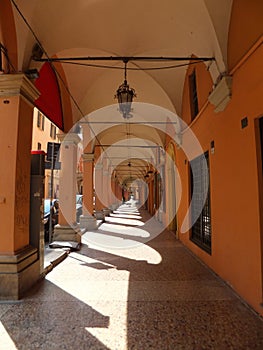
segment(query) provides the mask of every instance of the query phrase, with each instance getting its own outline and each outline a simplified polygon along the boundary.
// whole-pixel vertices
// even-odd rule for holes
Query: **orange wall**
[[[259,197],[256,140],[254,121],[263,115],[263,64],[263,47],[262,45],[233,73],[232,99],[224,111],[216,114],[213,106],[209,104],[191,125],[191,129],[197,136],[204,151],[210,150],[210,143],[213,139],[215,143],[215,154],[209,152],[210,168],[212,226],[212,255],[207,254],[189,240],[189,232],[185,234],[180,233],[180,239],[226,281],[230,283],[239,294],[258,311],[262,313],[262,309],[259,305],[262,300],[262,275],[261,266]],[[183,197],[178,214],[179,230],[189,205],[189,165],[185,164],[185,156],[182,151],[177,150],[177,158],[183,189]],[[248,127],[241,129],[241,120],[244,116],[248,118]],[[190,134],[187,130],[183,135],[184,142]],[[199,74],[198,79],[207,79],[206,74]],[[184,103],[188,102],[184,96]]]
[[[242,57],[260,37],[263,33],[263,0],[234,0],[233,2],[229,32],[228,51],[228,65],[230,70],[240,61]]]

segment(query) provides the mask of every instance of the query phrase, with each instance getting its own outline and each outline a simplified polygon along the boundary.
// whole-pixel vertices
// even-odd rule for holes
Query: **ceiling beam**
[[[34,60],[40,62],[49,62],[72,61],[121,61],[125,63],[126,61],[126,63],[130,61],[156,61],[154,62],[169,61],[213,61],[216,59],[213,57],[179,57],[159,56],[83,56],[79,57],[61,57],[45,58],[41,58],[33,57]]]
[[[159,148],[162,146],[156,145],[149,146],[143,145],[122,145],[106,144],[98,144],[100,145],[95,145],[95,147],[109,147],[126,148]]]
[[[100,124],[119,125],[138,125],[142,124],[147,126],[151,126],[152,125],[150,124],[159,125],[166,125],[170,124],[174,125],[179,123],[177,121],[171,122],[173,121],[138,121],[134,122],[128,121],[127,122],[121,121],[108,121],[104,120],[106,121],[80,121],[79,123],[80,125],[85,124],[95,124],[93,125]],[[150,125],[148,125],[149,123]]]
[[[150,160],[153,158],[151,157],[132,157],[132,156],[128,158],[126,157],[120,157],[112,156],[114,157],[110,157],[110,159],[122,159],[124,161],[128,161],[130,159],[134,159],[139,161],[140,160]]]

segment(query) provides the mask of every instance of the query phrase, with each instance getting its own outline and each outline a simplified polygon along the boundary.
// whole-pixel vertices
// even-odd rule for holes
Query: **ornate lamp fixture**
[[[116,92],[115,98],[119,99],[118,100],[119,105],[119,109],[125,119],[131,118],[133,116],[130,114],[131,110],[131,106],[133,99],[133,97],[136,97],[135,90],[132,88],[130,88],[127,82],[127,64],[128,60],[124,60],[125,67],[124,68],[124,83],[120,85],[117,91]]]

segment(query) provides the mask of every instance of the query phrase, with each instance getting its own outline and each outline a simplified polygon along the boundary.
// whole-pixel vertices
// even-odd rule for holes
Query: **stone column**
[[[121,187],[120,183],[117,182],[116,185],[116,194],[117,200],[118,198],[121,203],[122,200],[122,185]]]
[[[103,164],[99,162],[100,163],[96,163],[95,168],[95,192],[96,196],[95,203],[95,214],[96,218],[100,220],[104,220],[105,218],[105,216],[103,212],[103,208],[105,207],[102,201],[103,199]]]
[[[31,150],[34,100],[39,97],[39,93],[33,84],[22,74],[4,74],[0,76],[0,120],[1,124],[0,133],[0,159],[1,169],[0,192],[0,220],[1,224],[0,241],[0,299],[19,299],[27,289],[29,289],[40,277],[40,272],[41,268],[39,260],[40,250],[31,246],[29,225],[30,221],[30,172]]]
[[[114,167],[112,165],[110,168],[110,177],[111,175],[110,182],[110,208],[115,211],[118,206],[118,200],[116,194],[116,188],[117,184],[116,183]]]
[[[141,204],[143,209],[147,209],[146,207],[146,203],[148,196],[148,188],[147,183],[143,181],[141,187],[140,191],[140,195],[141,199],[140,198]]]
[[[96,211],[100,211],[102,210],[104,206],[102,202],[103,184],[103,164],[99,163],[98,162],[95,166],[95,190],[96,198],[95,207]]]
[[[109,196],[110,188],[109,177],[109,173],[108,169],[103,168],[103,185],[102,200],[104,208],[107,208],[109,204]]]
[[[105,163],[103,171],[103,202],[104,206],[103,211],[106,216],[109,216],[111,212],[110,205],[111,186],[111,182],[109,176],[109,172],[107,168],[105,168],[107,165],[107,163]]]
[[[93,215],[94,207],[93,201],[94,193],[94,181],[93,177],[94,169],[94,153],[85,153],[82,155],[83,161],[83,215],[80,216],[80,227],[88,230],[92,230],[97,228],[97,223],[96,219]]]
[[[153,215],[153,183],[151,179],[148,183],[148,210],[151,215]]]
[[[61,167],[59,179],[59,198],[59,224],[55,226],[53,241],[68,241],[80,243],[80,232],[78,224],[76,222],[76,203],[77,181],[77,158],[78,144],[80,140],[79,136],[74,133],[63,135],[58,135],[59,139],[62,143],[60,149],[60,157]]]

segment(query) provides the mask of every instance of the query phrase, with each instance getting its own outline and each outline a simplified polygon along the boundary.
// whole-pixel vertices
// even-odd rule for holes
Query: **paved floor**
[[[44,269],[48,271],[50,270],[58,264],[67,257],[69,249],[62,249],[58,248],[54,249],[50,248],[48,243],[45,244],[44,264]]]
[[[69,349],[112,350],[131,349],[142,350],[153,349],[157,350],[196,349],[263,349],[263,324],[261,319],[239,301],[234,293],[188,252],[180,242],[176,241],[174,235],[166,230],[158,235],[162,228],[156,221],[150,220],[146,213],[141,216],[131,207],[124,206],[122,212],[116,212],[101,225],[98,231],[90,232],[83,235],[83,244],[80,251],[72,253],[49,273],[44,281],[39,284],[21,301],[14,303],[0,303],[0,349],[17,349],[21,350],[42,349]]]

